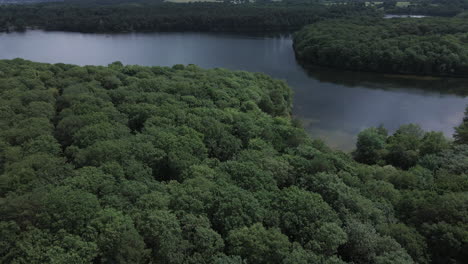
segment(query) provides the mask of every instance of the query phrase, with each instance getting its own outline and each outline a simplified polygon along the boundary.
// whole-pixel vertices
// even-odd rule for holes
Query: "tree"
[[[244,227],[231,231],[228,236],[227,239],[228,252],[233,255],[238,255],[247,260],[248,263],[282,263],[282,260],[288,255],[291,248],[291,244],[286,236],[276,229],[267,229],[258,223],[248,227]]]
[[[384,237],[378,234],[374,228],[368,224],[362,223],[352,219],[347,225],[346,230],[349,239],[342,249],[345,260],[361,263],[392,263],[392,261],[397,261],[397,263],[414,263],[411,258],[401,246],[394,240],[389,237]]]
[[[186,256],[184,252],[186,250],[187,244],[183,239],[182,234],[182,230],[179,222],[175,215],[166,210],[151,210],[138,217],[137,222],[136,220],[138,230],[143,236],[145,243],[151,251],[151,261],[160,261],[166,263],[182,263]]]
[[[340,245],[346,242],[346,235],[340,227],[339,222],[335,213],[327,203],[323,201],[320,195],[302,190],[296,187],[290,187],[283,190],[278,196],[275,206],[280,216],[280,226],[282,231],[295,241],[299,242],[306,248],[312,249],[316,252],[327,255],[333,255]]]
[[[448,149],[450,145],[449,141],[446,139],[442,132],[427,132],[424,136],[421,143],[420,150],[420,156],[428,155],[432,154],[436,154]]]
[[[456,143],[459,144],[468,144],[468,106],[465,111],[465,116],[461,125],[455,128],[455,132],[454,137]]]
[[[375,164],[379,162],[383,157],[384,159],[386,144],[387,134],[385,130],[374,128],[368,128],[359,133],[356,145],[357,149],[353,154],[355,159],[359,162],[370,164]]]
[[[98,199],[96,196],[81,190],[74,190],[69,187],[62,186],[60,187],[53,188],[47,193],[46,193],[41,201],[41,209],[37,217],[41,226],[49,229],[53,231],[57,231],[62,229],[72,234],[78,235],[84,233],[90,223],[90,221],[96,217],[97,213],[101,210]]]
[[[8,253],[2,260],[7,263],[9,262],[14,263],[52,263],[56,264],[63,263],[93,263],[93,260],[97,257],[98,251],[97,245],[93,242],[83,240],[80,236],[70,235],[63,231],[56,234],[49,233],[47,230],[32,228],[22,233],[18,236],[16,241],[12,243]]]
[[[429,259],[427,245],[423,236],[418,233],[416,229],[405,225],[406,224],[398,223],[396,224],[390,224],[386,225],[379,229],[382,234],[390,236],[396,240],[400,244],[404,247],[415,262],[420,263],[429,263]]]
[[[96,241],[100,251],[99,261],[103,263],[115,262],[116,263],[146,263],[149,251],[145,248],[145,244],[142,237],[135,228],[131,218],[114,209],[105,209],[92,221],[90,225],[93,229],[89,235]]]
[[[180,221],[184,239],[188,241],[187,256],[187,263],[211,263],[216,255],[222,253],[224,246],[224,241],[221,236],[211,228],[208,217],[198,216],[187,214],[182,217]]]

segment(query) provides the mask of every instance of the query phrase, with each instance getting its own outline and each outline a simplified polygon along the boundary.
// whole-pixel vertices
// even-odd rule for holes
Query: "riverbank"
[[[323,68],[307,71],[295,60],[291,37],[287,35],[274,36],[215,33],[143,33],[121,34],[88,34],[64,32],[28,31],[23,33],[0,34],[1,43],[0,58],[12,59],[18,57],[41,62],[86,65],[107,65],[115,61],[120,61],[125,64],[135,64],[149,66],[170,66],[176,64],[197,64],[204,68],[223,68],[265,73],[275,78],[285,80],[294,89],[294,100],[293,115],[300,120],[313,120],[313,123],[307,121],[306,129],[309,134],[320,138],[333,148],[348,151],[354,148],[357,134],[364,128],[383,124],[391,131],[396,130],[401,124],[418,123],[426,130],[443,131],[448,138],[453,134],[453,129],[458,123],[468,99],[457,90],[466,88],[468,84],[458,80],[439,81],[405,80],[384,77],[380,74],[350,72]]]

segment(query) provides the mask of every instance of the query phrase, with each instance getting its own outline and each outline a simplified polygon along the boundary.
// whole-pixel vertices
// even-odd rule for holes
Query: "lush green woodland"
[[[204,70],[195,66],[153,67],[130,66],[114,63],[107,67],[40,64],[17,59],[0,63],[0,263],[328,263],[332,264],[347,263],[468,263],[468,145],[468,115],[457,131],[455,143],[449,142],[439,133],[422,131],[415,125],[404,126],[391,136],[382,128],[371,128],[360,133],[354,159],[371,165],[356,163],[351,155],[328,149],[323,143],[310,139],[297,121],[291,119],[291,91],[284,83],[261,74],[228,71],[223,69]]]
[[[460,18],[391,19],[366,19],[362,18],[351,20],[330,20],[309,25],[294,35],[294,46],[297,57],[301,62],[352,70],[413,74],[433,75],[468,76],[468,20]]]
[[[80,32],[119,32],[142,31],[272,31],[297,30],[306,25],[327,18],[337,18],[359,14],[372,15],[379,14],[372,8],[365,8],[362,4],[329,6],[314,4],[246,4],[238,5],[219,3],[199,3],[183,4],[161,3],[142,3],[112,5],[84,3],[80,4],[62,3],[48,3],[32,5],[8,5],[0,6],[0,31],[8,31],[23,30],[27,28],[38,28],[48,30],[73,31]]]

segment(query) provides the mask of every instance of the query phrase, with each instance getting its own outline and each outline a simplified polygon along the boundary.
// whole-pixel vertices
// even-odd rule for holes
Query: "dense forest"
[[[328,20],[307,26],[294,35],[294,47],[297,57],[301,62],[344,69],[354,70],[410,74],[459,76],[468,77],[468,20],[460,18],[387,19],[362,18],[349,20]]]
[[[94,3],[49,3],[30,5],[0,5],[0,31],[20,31],[29,28],[37,28],[49,30],[84,32],[120,32],[143,31],[273,31],[298,30],[305,25],[327,18],[336,18],[352,16],[359,14],[376,16],[380,14],[373,8],[365,8],[363,4],[335,5],[328,6],[316,4],[287,4],[279,3],[251,4],[199,3],[182,4],[150,2],[141,2],[116,4]]]
[[[384,128],[371,128],[361,132],[354,155],[328,149],[323,143],[308,137],[298,121],[291,118],[291,90],[285,83],[257,73],[235,72],[222,69],[204,70],[193,65],[166,67],[123,66],[119,61],[107,67],[41,64],[17,59],[0,63],[0,263],[270,263],[362,263],[366,264],[407,263],[468,263],[468,136],[468,109],[464,123],[457,128],[454,142],[448,141],[440,133],[423,131],[415,125],[404,126],[390,136]]]

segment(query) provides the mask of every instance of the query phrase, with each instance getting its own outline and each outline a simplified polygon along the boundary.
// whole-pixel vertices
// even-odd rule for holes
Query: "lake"
[[[430,16],[420,15],[403,15],[391,14],[387,14],[383,17],[387,19],[392,18],[423,18],[428,17]]]
[[[313,138],[321,138],[334,148],[345,150],[350,150],[354,147],[356,136],[362,129],[382,124],[392,131],[402,124],[416,123],[426,130],[442,131],[448,136],[452,135],[454,126],[458,125],[462,120],[465,107],[468,103],[468,79],[456,79],[428,78],[339,71],[315,67],[306,70],[296,62],[292,46],[292,40],[289,35],[277,36],[257,36],[230,34],[192,33],[165,33],[89,34],[58,32],[47,32],[34,30],[21,33],[0,33],[0,59],[10,59],[19,57],[33,61],[55,63],[59,62],[83,65],[106,65],[115,61],[120,61],[125,64],[171,66],[175,64],[196,64],[205,68],[221,67],[236,70],[243,70],[266,73],[276,78],[285,80],[295,92],[293,115],[302,120],[306,129]]]

